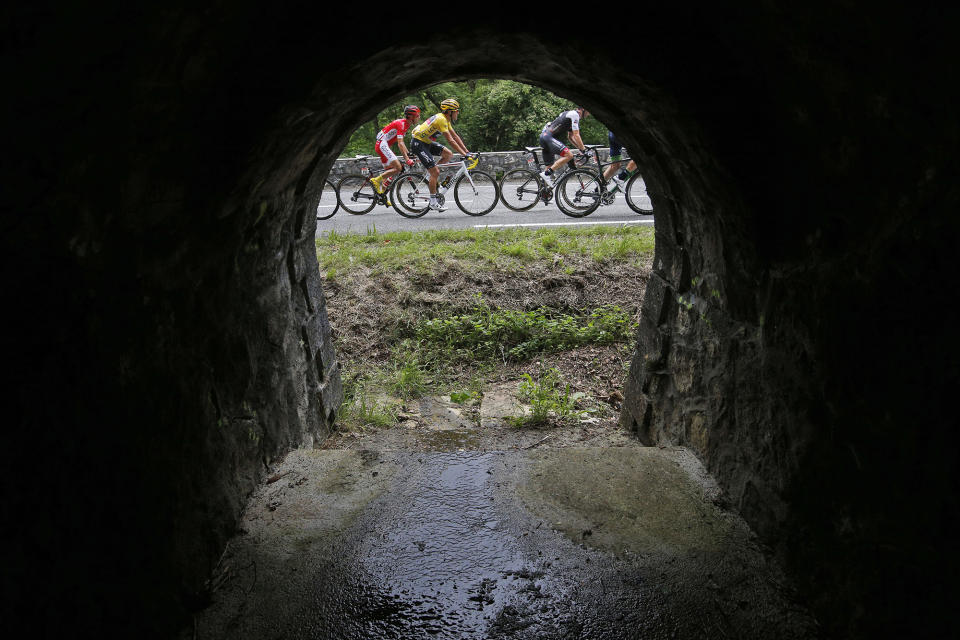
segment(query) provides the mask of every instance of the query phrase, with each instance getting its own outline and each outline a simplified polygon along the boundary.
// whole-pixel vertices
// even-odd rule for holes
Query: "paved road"
[[[500,228],[518,226],[542,227],[558,226],[621,225],[653,225],[653,215],[638,215],[631,210],[620,195],[614,204],[602,207],[589,216],[579,219],[566,216],[554,204],[546,205],[540,204],[526,212],[513,211],[500,204],[490,213],[481,217],[468,216],[458,209],[451,199],[448,210],[441,213],[429,212],[420,218],[410,219],[402,217],[391,208],[378,206],[366,215],[352,215],[341,209],[332,218],[317,221],[317,235],[334,231],[341,233],[365,233],[369,228],[381,232],[412,230],[458,229],[479,228]]]

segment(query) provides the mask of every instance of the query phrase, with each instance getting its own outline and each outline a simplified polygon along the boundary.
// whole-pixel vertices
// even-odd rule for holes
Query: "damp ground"
[[[815,638],[815,621],[795,602],[791,588],[742,520],[725,506],[722,493],[691,452],[681,448],[643,447],[625,434],[576,441],[578,431],[516,433],[508,446],[491,447],[499,427],[491,420],[484,426],[447,415],[431,430],[427,413],[359,440],[351,438],[291,452],[250,500],[237,535],[231,540],[210,583],[212,604],[196,616],[194,629],[184,638],[467,638],[568,639],[673,638]]]

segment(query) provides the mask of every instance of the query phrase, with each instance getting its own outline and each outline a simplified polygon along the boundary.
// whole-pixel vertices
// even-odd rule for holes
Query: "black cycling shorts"
[[[436,142],[426,143],[416,138],[412,138],[410,152],[419,158],[425,169],[429,169],[437,165],[437,163],[433,156],[440,156],[446,148],[441,144]]]
[[[544,164],[548,167],[554,163],[557,155],[562,156],[567,149],[566,145],[545,130],[541,133],[539,141],[543,151]]]
[[[619,159],[622,153],[623,145],[619,143],[615,135],[612,131],[608,131],[609,153],[610,159],[615,160]]]

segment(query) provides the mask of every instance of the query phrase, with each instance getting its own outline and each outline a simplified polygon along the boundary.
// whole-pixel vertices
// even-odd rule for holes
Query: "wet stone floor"
[[[721,507],[716,486],[689,450],[644,447],[619,440],[617,446],[516,447],[508,449],[413,450],[400,448],[300,449],[291,452],[250,500],[240,526],[211,580],[212,604],[198,615],[184,638],[441,639],[816,638],[816,623],[795,602],[778,568],[766,557],[742,519]],[[393,433],[379,443],[405,441]]]

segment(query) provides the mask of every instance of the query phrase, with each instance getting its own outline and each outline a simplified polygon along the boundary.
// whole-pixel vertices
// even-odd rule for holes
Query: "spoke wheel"
[[[339,202],[335,185],[328,177],[323,183],[321,193],[316,210],[316,220],[325,220],[331,218],[339,209]]]
[[[560,180],[556,189],[556,204],[564,214],[573,217],[582,217],[591,213],[599,207],[603,193],[598,175],[589,170],[575,169],[564,175]]]
[[[392,188],[393,192],[391,200],[393,207],[400,215],[409,218],[417,218],[422,216],[428,211],[429,201],[429,183],[426,174],[414,172],[412,173],[405,173],[395,180]]]
[[[535,206],[540,198],[540,192],[543,187],[542,183],[535,173],[527,169],[518,168],[508,171],[504,174],[500,182],[500,198],[504,205],[513,211],[526,211]]]
[[[638,172],[633,174],[627,182],[625,190],[625,198],[628,205],[634,212],[643,215],[653,215],[653,209],[652,201],[647,193],[645,183]]]
[[[480,216],[485,215],[494,209],[499,199],[499,189],[495,178],[489,174],[481,171],[470,171],[469,180],[467,175],[461,176],[454,185],[454,198],[459,208],[467,214],[473,216]]]
[[[377,195],[372,184],[369,179],[358,175],[344,177],[337,185],[337,194],[340,205],[347,212],[356,215],[364,214],[373,209],[377,200]]]

